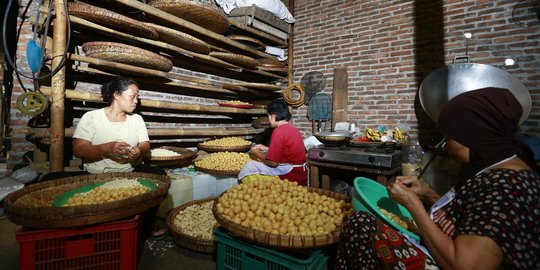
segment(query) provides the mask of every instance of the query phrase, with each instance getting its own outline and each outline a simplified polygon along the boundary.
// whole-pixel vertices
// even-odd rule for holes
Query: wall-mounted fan
[[[325,89],[326,84],[326,80],[323,73],[316,71],[312,71],[314,72],[309,72],[302,77],[300,83],[305,93],[304,100],[304,105],[308,105],[310,100],[318,93]]]

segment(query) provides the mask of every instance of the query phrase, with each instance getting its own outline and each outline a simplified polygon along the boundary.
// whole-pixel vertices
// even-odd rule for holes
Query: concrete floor
[[[145,241],[145,244],[140,257],[139,269],[143,270],[148,269],[195,269],[199,270],[210,269],[216,269],[216,265],[214,255],[209,255],[190,251],[175,244],[168,234],[164,239],[158,240],[149,239]],[[15,238],[15,231],[18,226],[10,222],[4,215],[0,219],[0,255],[1,269],[6,270],[19,270],[19,246]]]

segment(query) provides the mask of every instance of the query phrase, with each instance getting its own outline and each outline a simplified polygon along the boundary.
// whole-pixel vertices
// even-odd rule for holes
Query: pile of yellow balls
[[[220,197],[216,206],[218,213],[225,219],[245,227],[281,235],[298,235],[307,236],[326,235],[339,229],[344,219],[353,212],[352,208],[350,203],[313,192],[309,192],[306,187],[298,186],[296,182],[277,179],[272,179],[261,181],[255,181],[235,186],[229,190]]]

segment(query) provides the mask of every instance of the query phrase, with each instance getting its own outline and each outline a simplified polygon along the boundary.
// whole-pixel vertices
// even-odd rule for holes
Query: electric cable
[[[3,19],[2,34],[4,51],[6,55],[7,62],[15,72],[19,81],[24,88],[21,80],[19,76],[34,80],[38,80],[53,76],[55,74],[62,68],[67,58],[68,48],[70,43],[71,35],[71,23],[69,19],[69,15],[67,6],[67,2],[64,3],[64,7],[66,15],[66,19],[67,35],[65,49],[61,60],[59,65],[53,70],[47,74],[40,76],[35,76],[33,73],[31,77],[19,70],[10,55],[8,49],[6,35],[6,29],[7,19],[13,0],[9,0],[4,15]],[[55,1],[49,1],[49,9],[47,22],[50,22],[50,18],[52,15],[52,3]],[[44,50],[42,50],[42,60],[44,57]],[[46,31],[48,31],[49,23],[46,26]],[[19,33],[15,39],[18,40],[19,38]],[[33,1],[33,0],[28,3],[29,6]],[[46,46],[46,37],[44,43]],[[40,70],[43,65],[42,63]]]

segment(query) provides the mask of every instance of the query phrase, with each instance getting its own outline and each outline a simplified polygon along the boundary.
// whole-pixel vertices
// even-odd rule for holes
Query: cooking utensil
[[[316,140],[318,140],[324,144],[327,145],[339,146],[347,144],[352,138],[352,137],[351,133],[347,132],[320,132],[313,135],[318,139]]]
[[[520,124],[524,122],[531,110],[531,98],[527,89],[519,80],[510,74],[504,71],[489,65],[472,63],[468,63],[468,56],[467,63],[459,64],[451,64],[434,71],[427,76],[422,83],[419,90],[419,96],[421,105],[431,119],[437,121],[441,110],[445,103],[454,97],[462,93],[482,88],[491,87],[504,88],[510,90],[514,95],[522,106],[523,110],[520,120]],[[458,59],[463,57],[455,57],[454,62]]]
[[[326,128],[326,121],[330,120],[332,111],[331,104],[331,96],[327,94],[323,93],[317,93],[312,99],[307,112],[308,120],[312,120],[312,133],[321,132],[321,122],[325,121],[325,127],[322,129]],[[315,122],[317,122],[317,128],[315,132]]]

